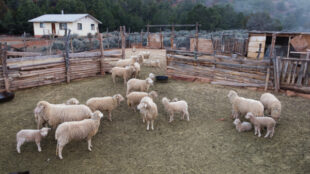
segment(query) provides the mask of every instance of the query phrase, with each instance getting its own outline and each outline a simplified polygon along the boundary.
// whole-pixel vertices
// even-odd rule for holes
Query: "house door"
[[[55,23],[52,23],[52,34],[55,35],[56,34]]]

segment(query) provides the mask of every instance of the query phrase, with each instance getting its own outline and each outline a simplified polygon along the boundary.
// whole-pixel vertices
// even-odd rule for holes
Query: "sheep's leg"
[[[145,116],[146,118],[145,114],[143,115],[142,116],[143,123],[145,123]]]
[[[124,85],[126,86],[127,81],[126,77],[122,77],[124,78]]]
[[[41,152],[42,150],[41,149],[40,142],[36,142],[37,148],[38,146],[38,151]]]
[[[60,159],[63,159],[62,152],[64,145],[59,145],[58,148],[58,154]]]
[[[169,123],[170,121],[171,123],[174,119],[173,120],[174,114],[174,112],[171,112],[170,117]]]
[[[259,127],[257,128],[258,132],[258,137],[261,137],[261,128]]]
[[[266,138],[270,135],[271,132],[268,128],[266,135],[263,137]]]
[[[91,151],[92,151],[91,147],[92,149],[91,139],[92,138],[88,139],[87,143],[88,141],[88,150]]]
[[[150,122],[148,119],[147,124],[147,130],[149,130],[149,126]]]
[[[271,131],[270,138],[272,138],[274,134],[274,126]]]
[[[116,75],[112,74],[112,79],[115,86],[115,76]]]
[[[24,139],[20,141],[18,141],[17,146],[17,152],[20,153],[21,153],[20,147],[24,144],[25,140],[24,142]]]
[[[57,141],[56,150],[56,157],[58,155],[59,149],[59,145]]]
[[[187,121],[190,121],[189,116],[188,110],[187,112],[186,110]]]
[[[255,135],[257,135],[257,126],[255,126],[254,136]]]
[[[109,121],[112,121],[112,116],[111,111],[108,111],[109,116],[108,120],[109,118]]]
[[[183,111],[183,115],[182,115],[181,119],[184,120],[185,112],[186,111]]]
[[[151,123],[151,129],[154,130],[154,120],[152,120]]]

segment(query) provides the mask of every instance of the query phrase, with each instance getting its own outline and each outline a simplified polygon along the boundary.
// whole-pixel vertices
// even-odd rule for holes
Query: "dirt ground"
[[[155,131],[146,131],[146,125],[142,123],[140,116],[129,109],[124,101],[113,113],[113,122],[109,122],[106,117],[102,120],[98,133],[93,139],[93,152],[87,151],[87,141],[72,142],[63,149],[63,160],[59,160],[55,155],[56,143],[54,136],[54,129],[42,143],[42,153],[38,152],[35,143],[29,143],[22,146],[22,154],[17,154],[15,135],[21,129],[36,129],[33,112],[37,102],[41,100],[46,100],[52,103],[62,103],[73,96],[79,99],[81,103],[85,103],[88,98],[92,97],[109,96],[118,93],[125,95],[125,88],[121,79],[117,79],[117,85],[113,86],[110,74],[103,77],[90,78],[73,82],[69,84],[64,83],[17,91],[15,100],[0,105],[0,173],[28,170],[32,173],[176,173],[208,173],[212,174],[235,173],[273,173],[289,174],[298,173],[310,173],[310,143],[309,139],[310,131],[310,100],[296,97],[289,98],[282,94],[276,95],[283,102],[283,110],[280,122],[275,131],[275,136],[271,139],[259,138],[254,135],[254,131],[239,134],[235,129],[230,118],[231,106],[227,98],[227,93],[232,88],[199,83],[194,83],[171,80],[166,84],[157,83],[150,89],[159,92],[159,97],[156,101],[159,111],[159,116],[155,123]],[[174,122],[168,124],[168,117],[160,101],[165,96],[171,98],[175,97],[186,100],[189,104],[190,122],[180,120],[180,115],[176,115]],[[259,99],[262,92],[234,88],[240,95],[249,98]],[[148,72],[165,73],[151,68],[142,67],[141,78],[147,77]],[[158,51],[159,55],[163,51]]]

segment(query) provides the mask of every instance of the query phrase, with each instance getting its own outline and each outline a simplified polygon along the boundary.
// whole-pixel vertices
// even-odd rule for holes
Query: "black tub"
[[[165,83],[168,82],[168,76],[156,76],[156,81],[159,82]]]
[[[15,97],[15,94],[12,92],[1,92],[0,95],[0,103],[7,102],[11,100]]]

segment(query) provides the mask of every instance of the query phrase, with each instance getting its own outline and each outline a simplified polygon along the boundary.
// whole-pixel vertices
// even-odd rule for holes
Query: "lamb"
[[[247,122],[243,122],[241,123],[240,119],[235,119],[233,123],[235,125],[238,132],[242,132],[249,131],[253,128],[252,127],[251,123]]]
[[[264,114],[264,108],[263,104],[259,101],[251,99],[240,97],[238,95],[235,91],[231,90],[232,91],[229,91],[228,97],[232,106],[232,116],[233,118],[237,118],[239,117],[239,113],[243,115],[245,115],[249,112],[251,112],[256,116],[263,116]]]
[[[261,128],[266,127],[267,127],[267,132],[265,136],[266,139],[269,135],[269,137],[272,138],[276,124],[276,122],[273,118],[269,117],[255,117],[253,113],[249,112],[245,117],[245,118],[250,120],[250,121],[254,126],[255,130],[255,134],[254,135],[258,134],[258,137],[261,137]]]
[[[162,104],[164,105],[165,109],[169,114],[170,115],[170,119],[169,122],[171,122],[173,121],[174,113],[183,113],[182,118],[183,120],[185,115],[187,116],[187,121],[189,121],[188,105],[186,101],[182,100],[173,102],[169,102],[171,101],[167,98],[166,97],[162,98]]]
[[[71,99],[67,100],[65,104],[68,105],[78,105],[79,103],[79,101],[75,98],[69,98]]]
[[[154,81],[155,81],[155,76],[152,72],[151,74],[150,72],[149,77],[150,78]]]
[[[92,111],[99,110],[103,112],[104,111],[108,111],[109,116],[108,117],[109,120],[112,121],[112,110],[113,110],[119,106],[122,101],[124,101],[124,97],[120,94],[117,94],[113,96],[99,97],[97,97],[91,98],[87,100],[86,104]]]
[[[136,56],[132,56],[128,59],[126,59],[118,60],[115,65],[117,67],[124,67],[132,65],[137,61],[137,57]]]
[[[41,152],[41,148],[40,143],[42,139],[43,138],[47,136],[49,130],[50,132],[51,128],[43,128],[39,130],[37,129],[23,129],[19,131],[16,135],[17,147],[17,152],[20,153],[21,153],[20,147],[26,142],[35,142],[37,146],[39,152]]]
[[[92,149],[91,138],[96,135],[97,132],[100,125],[100,120],[103,116],[103,114],[99,111],[95,111],[90,119],[87,119],[79,121],[66,122],[59,125],[55,133],[55,138],[57,141],[56,151],[56,155],[58,155],[60,159],[63,159],[62,152],[64,146],[73,140],[80,140],[87,139],[88,145],[88,150],[91,151]]]
[[[264,106],[265,110],[267,110],[267,111],[275,121],[279,121],[281,112],[281,103],[273,94],[269,93],[263,93],[260,99],[261,102]]]
[[[139,64],[143,64],[144,60],[144,58],[143,54],[139,54],[138,57],[138,62]]]
[[[137,62],[135,62],[134,65],[135,70],[134,73],[134,78],[137,78],[140,72],[141,68],[139,63]]]
[[[150,56],[150,52],[148,51],[142,51],[144,52],[139,53],[143,55],[144,59],[148,59]]]
[[[115,83],[115,77],[122,77],[124,80],[124,84],[126,85],[127,80],[131,78],[135,71],[135,68],[132,66],[126,66],[125,68],[123,67],[113,67],[111,71],[112,75],[111,75],[114,85]]]
[[[152,98],[154,101],[158,96],[158,94],[154,91],[149,92],[151,93],[141,92],[132,92],[126,96],[127,98],[127,103],[129,107],[131,107],[136,113],[136,107],[140,102],[143,97],[148,96]]]
[[[148,91],[149,87],[153,85],[153,80],[149,77],[144,80],[134,78],[129,80],[127,83],[127,88],[126,95],[128,95],[131,91],[132,90],[146,92]]]
[[[160,60],[149,60],[151,61],[144,62],[143,65],[150,67],[162,68],[161,67]]]
[[[85,119],[90,118],[92,114],[90,108],[85,105],[73,105],[55,104],[51,104],[46,101],[42,101],[38,102],[36,107],[34,111],[35,119],[35,120],[37,124],[37,129],[40,129],[44,123],[46,123],[54,128],[55,128],[60,124],[64,122],[71,121],[77,121]]]
[[[137,107],[137,109],[139,109],[143,119],[143,122],[147,121],[147,130],[149,130],[149,126],[151,122],[151,129],[154,130],[154,120],[157,118],[158,114],[157,106],[149,96],[147,96],[142,98],[140,103]]]

